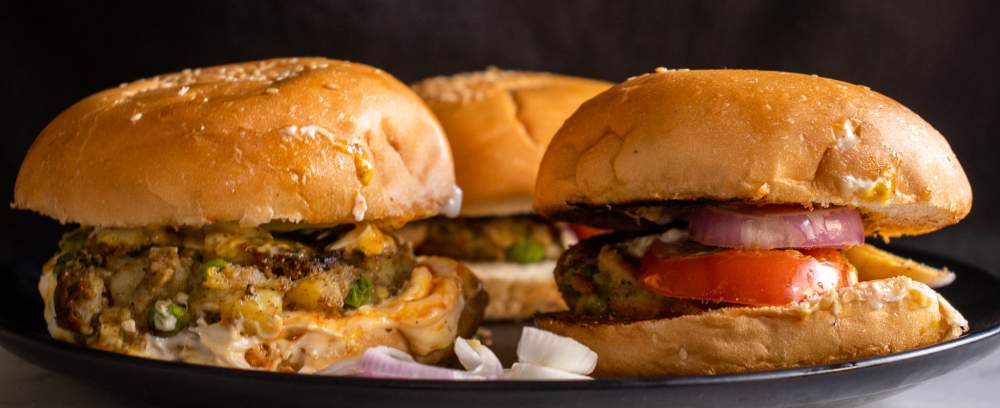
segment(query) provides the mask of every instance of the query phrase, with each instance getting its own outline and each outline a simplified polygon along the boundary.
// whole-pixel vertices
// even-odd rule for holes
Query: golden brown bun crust
[[[439,124],[418,96],[388,73],[365,65],[320,58],[277,59],[192,70],[138,81],[92,95],[69,108],[44,129],[28,153],[16,182],[14,206],[48,215],[61,221],[101,226],[194,225],[230,221],[253,226],[274,221],[328,224],[355,222],[358,212],[367,220],[391,225],[436,214],[452,194],[454,181],[450,154]],[[370,183],[364,184],[366,159],[372,166]]]
[[[703,199],[856,207],[864,214],[868,232],[890,236],[928,232],[957,222],[969,212],[972,199],[970,184],[946,140],[920,117],[897,102],[865,87],[814,76],[777,72],[733,70],[662,71],[633,78],[584,103],[556,134],[541,164],[534,199],[535,208],[544,215],[554,216],[578,206]]]
[[[570,116],[582,102],[609,88],[612,84],[602,81],[546,73],[507,71],[492,68],[487,70],[425,79],[413,85],[414,90],[423,97],[441,122],[454,154],[457,183],[464,191],[463,215],[498,215],[530,212],[537,169],[549,141],[566,118]]]
[[[599,356],[595,374],[605,376],[704,375],[766,370],[833,363],[876,356],[924,346],[956,338],[969,328],[967,322],[946,300],[927,286],[903,277],[863,282],[816,301],[781,307],[732,307],[678,318],[619,323],[574,322],[559,315],[544,315],[536,318],[536,324],[541,328],[574,338],[593,349]]]

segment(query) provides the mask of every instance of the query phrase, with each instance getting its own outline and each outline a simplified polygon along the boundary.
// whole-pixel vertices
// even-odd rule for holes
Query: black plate
[[[37,365],[119,394],[170,404],[232,406],[248,405],[337,407],[398,406],[410,408],[460,405],[472,407],[547,407],[568,405],[601,408],[641,405],[731,407],[754,407],[856,405],[884,398],[948,372],[992,351],[1000,344],[1000,280],[984,270],[953,260],[924,253],[896,250],[934,265],[944,265],[958,273],[958,281],[940,291],[970,320],[972,332],[956,340],[916,350],[841,364],[736,375],[615,379],[580,382],[460,382],[383,380],[326,377],[236,370],[148,360],[92,350],[52,340],[45,331],[35,287],[38,271],[24,266],[0,271],[0,343],[13,353]],[[490,325],[494,332],[497,352],[509,360],[519,329],[515,324]]]

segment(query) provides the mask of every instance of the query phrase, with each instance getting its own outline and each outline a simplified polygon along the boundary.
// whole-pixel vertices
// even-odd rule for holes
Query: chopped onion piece
[[[462,380],[481,379],[483,377],[460,370],[450,369],[418,363],[408,354],[394,348],[384,346],[380,346],[367,349],[354,365],[353,370],[340,366],[337,370],[341,372],[350,372],[350,375],[374,378],[420,379],[427,380]]]
[[[510,380],[588,380],[593,378],[583,375],[569,372],[550,367],[536,365],[529,363],[519,362],[514,364],[506,374],[504,378]]]
[[[744,208],[736,209],[706,206],[695,210],[689,219],[689,230],[693,240],[705,245],[730,248],[755,249],[844,247],[862,244],[864,240],[864,226],[858,211],[848,208],[837,208],[809,210],[800,208],[776,207]]]
[[[533,365],[551,368],[575,374],[583,375],[591,373],[594,369],[598,358],[597,354],[584,345],[571,338],[560,336],[550,332],[531,327],[524,327],[517,349],[518,360],[522,363],[529,363]]]
[[[503,374],[503,368],[501,363],[495,354],[488,348],[484,346],[477,340],[468,340],[461,338],[456,338],[454,347],[454,351],[460,363],[469,373],[489,379],[500,378]]]
[[[406,379],[445,380],[483,380],[498,379],[521,380],[583,380],[592,378],[585,375],[593,371],[598,356],[588,348],[572,339],[534,328],[524,327],[517,351],[520,361],[505,371],[496,355],[478,341],[459,338],[455,340],[454,351],[465,371],[445,368],[418,363],[407,353],[390,347],[382,346],[369,348],[360,357],[337,362],[315,373],[324,375]]]

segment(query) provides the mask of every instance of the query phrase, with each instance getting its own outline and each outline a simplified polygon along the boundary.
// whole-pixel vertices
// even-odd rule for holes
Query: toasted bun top
[[[132,82],[92,95],[69,108],[46,127],[30,149],[17,177],[14,206],[48,215],[61,221],[100,226],[196,225],[226,221],[254,225],[272,222],[320,224],[352,223],[363,220],[386,224],[396,224],[437,214],[453,195],[454,183],[451,155],[439,124],[417,95],[389,74],[366,65],[319,58],[294,58],[259,61],[185,71]]]
[[[659,68],[656,73],[635,77],[584,103],[556,134],[542,162],[534,198],[535,208],[542,214],[556,217],[583,208],[681,200],[744,201],[763,204],[778,203],[811,206],[848,206],[858,208],[865,219],[867,232],[891,236],[927,232],[955,223],[970,211],[972,196],[970,184],[946,140],[935,129],[906,107],[868,88],[815,76],[777,72],[734,70],[671,71]]]
[[[508,71],[491,68],[484,71],[429,78],[416,83],[413,87],[425,100],[437,116],[444,128],[454,155],[457,184],[464,190],[463,216],[500,215],[530,212],[532,195],[538,166],[548,142],[562,124],[583,102],[611,86],[608,82],[545,73]]]

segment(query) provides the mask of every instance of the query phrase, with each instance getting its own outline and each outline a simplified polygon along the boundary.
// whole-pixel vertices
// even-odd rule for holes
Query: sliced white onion
[[[529,363],[519,362],[513,364],[510,370],[505,374],[504,378],[510,380],[589,380],[593,378],[583,375],[569,372],[550,367],[542,366]]]
[[[460,338],[456,338],[454,347],[454,351],[460,363],[469,373],[480,376],[487,379],[494,379],[503,376],[503,369],[502,364],[497,357],[491,350],[475,340],[471,341]]]
[[[575,380],[592,379],[587,376],[596,367],[597,355],[587,347],[572,339],[530,327],[524,327],[517,353],[520,361],[506,371],[495,354],[476,340],[456,339],[454,347],[455,354],[466,371],[445,368],[418,363],[407,353],[390,347],[382,346],[370,348],[359,357],[338,362],[316,372],[316,374],[338,376],[356,376],[374,378],[416,379],[435,380],[474,380],[497,379],[524,380]]]
[[[524,327],[517,349],[519,362],[560,370],[569,373],[583,375],[591,373],[595,368],[598,357],[596,353],[574,339],[531,327]]]
[[[799,248],[844,247],[864,243],[864,227],[859,213],[853,209],[845,208],[818,209],[814,210],[763,207],[736,210],[710,206],[706,206],[695,210],[689,219],[689,230],[693,240],[702,244],[717,247],[754,249]]]

